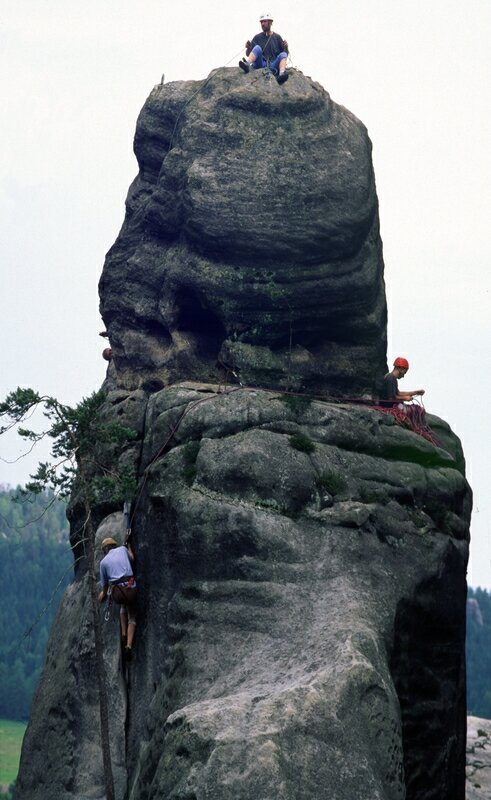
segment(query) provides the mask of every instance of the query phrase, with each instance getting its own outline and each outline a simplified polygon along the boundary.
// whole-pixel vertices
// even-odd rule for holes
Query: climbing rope
[[[169,143],[168,152],[171,150],[179,121],[186,108],[191,102],[211,81],[216,75],[216,71],[213,71],[208,77],[188,99],[183,105],[177,116]],[[222,66],[227,67],[242,54],[244,48],[240,48],[242,49],[229,59],[230,60]]]
[[[397,424],[408,429],[424,438],[436,447],[442,447],[437,439],[431,431],[426,422],[426,412],[422,401],[418,401],[414,398],[413,403],[404,403],[402,408],[398,405],[389,407],[377,405],[371,406],[376,410],[392,416]]]
[[[292,59],[291,50],[289,49],[287,62],[290,68],[293,69],[298,70],[298,69],[294,64]]]

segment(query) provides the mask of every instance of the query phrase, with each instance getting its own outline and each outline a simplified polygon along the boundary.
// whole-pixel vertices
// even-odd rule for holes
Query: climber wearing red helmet
[[[246,42],[246,57],[241,59],[239,66],[244,72],[249,73],[250,69],[259,69],[267,67],[274,73],[279,84],[284,83],[288,78],[286,67],[288,55],[288,43],[278,34],[273,32],[272,27],[273,18],[269,12],[260,16],[260,23],[263,31]]]
[[[401,392],[398,387],[398,380],[404,377],[409,368],[409,362],[404,357],[399,357],[395,359],[392,371],[388,373],[384,376],[381,394],[380,405],[386,407],[393,407],[405,402],[411,401],[416,396],[421,396],[425,393],[423,389]]]

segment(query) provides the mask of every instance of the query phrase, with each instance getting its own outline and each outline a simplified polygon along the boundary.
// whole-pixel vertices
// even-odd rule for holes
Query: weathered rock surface
[[[152,394],[109,392],[108,413],[125,421],[128,414],[141,428],[141,452],[134,444],[121,458],[138,457],[141,479],[134,521],[140,600],[136,658],[129,667],[126,697],[118,656],[115,619],[106,629],[118,799],[141,800],[430,800],[465,800],[465,686],[464,651],[467,548],[470,499],[459,442],[442,420],[430,418],[442,449],[395,425],[393,419],[368,408],[306,401],[260,390],[237,389],[219,394],[215,386],[180,384]],[[103,797],[92,645],[83,570],[62,603],[24,746],[17,800],[78,800]],[[118,516],[106,520],[99,537],[121,524]]]
[[[114,775],[118,800],[465,800],[465,577],[471,500],[460,443],[442,420],[429,418],[441,448],[394,424],[393,418],[366,407],[334,404],[276,392],[285,387],[345,398],[373,393],[377,377],[385,371],[386,315],[382,254],[370,143],[364,126],[317,84],[294,69],[285,85],[234,69],[219,69],[206,80],[155,87],[141,113],[134,142],[140,170],[128,193],[126,221],[105,263],[100,285],[101,307],[114,355],[106,382],[106,417],[134,428],[138,437],[122,449],[93,443],[101,461],[135,467],[140,480],[132,515],[140,603],[135,660],[122,668],[116,618],[105,625]],[[82,510],[75,492],[70,509],[77,578],[62,601],[23,749],[16,800],[98,800],[104,796],[94,653],[88,605]],[[123,535],[121,510],[102,500],[92,509],[99,537]],[[233,372],[243,385],[220,391]]]
[[[244,384],[294,388],[347,396],[374,392],[377,377],[385,373],[386,313],[382,252],[370,142],[365,127],[349,111],[333,102],[325,89],[294,69],[283,87],[259,74],[244,75],[236,68],[216,70],[206,81],[172,83],[154,88],[140,115],[135,136],[135,150],[140,170],[128,193],[126,218],[117,241],[108,254],[100,284],[101,312],[108,329],[120,386],[156,388],[184,379],[221,380],[229,369],[235,372]]]
[[[488,800],[491,796],[491,721],[470,716],[467,719],[467,740],[466,773],[467,778],[466,787],[466,800]]]

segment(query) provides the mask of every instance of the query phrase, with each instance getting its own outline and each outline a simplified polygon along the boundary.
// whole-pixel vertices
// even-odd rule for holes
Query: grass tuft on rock
[[[331,470],[320,474],[316,481],[317,486],[319,489],[326,490],[332,495],[338,494],[347,488],[347,482],[345,478],[342,474]]]
[[[309,453],[313,452],[315,449],[315,445],[310,438],[303,434],[299,433],[291,436],[289,440],[291,447],[302,452]]]

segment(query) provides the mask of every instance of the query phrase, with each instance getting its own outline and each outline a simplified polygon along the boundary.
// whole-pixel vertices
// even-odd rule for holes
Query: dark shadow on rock
[[[394,645],[391,660],[391,671],[401,706],[405,774],[408,800],[461,800],[465,795],[465,751],[466,729],[465,674],[465,605],[467,588],[459,552],[450,542],[439,575],[416,586],[413,598],[399,603],[395,620]]]

